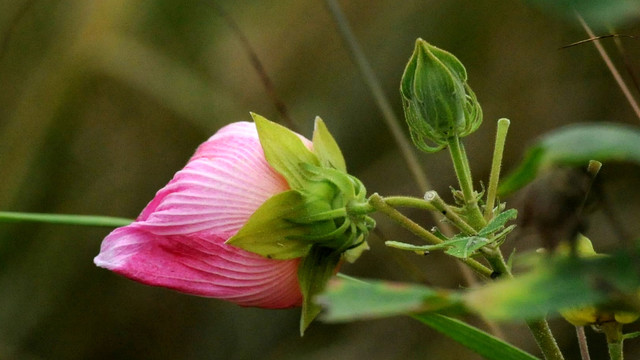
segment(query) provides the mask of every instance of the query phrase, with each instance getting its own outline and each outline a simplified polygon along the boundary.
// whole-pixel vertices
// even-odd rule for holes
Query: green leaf
[[[567,126],[552,132],[544,136],[532,147],[528,150],[523,161],[519,167],[502,181],[499,188],[499,194],[503,195],[511,193],[521,188],[534,179],[540,171],[555,165],[586,166],[589,160],[595,160],[605,163],[609,161],[626,161],[640,164],[640,130],[636,127],[613,123],[587,123]]]
[[[291,190],[276,195],[270,198],[258,208],[236,235],[227,240],[229,244],[266,257],[276,259],[288,259],[301,257],[306,255],[311,247],[311,243],[301,240],[300,237],[309,233],[309,226],[294,223],[288,220],[294,218],[302,216],[306,213],[305,207],[306,201],[305,197],[295,190]]]
[[[317,302],[323,305],[326,311],[322,316],[322,321],[333,322],[339,322],[386,317],[426,311],[437,311],[446,309],[457,310],[460,304],[455,293],[444,290],[438,290],[419,285],[375,280],[366,282],[357,280],[335,279],[330,282],[325,292],[317,298]]]
[[[338,144],[328,130],[324,122],[320,117],[316,117],[315,122],[315,127],[312,140],[314,152],[318,158],[322,167],[329,168],[334,168],[343,172],[346,172],[346,164]]]
[[[605,30],[616,25],[635,18],[637,14],[637,9],[640,8],[640,1],[636,0],[528,0],[529,3],[538,6],[561,16],[566,17],[569,22],[576,23],[576,13],[580,13],[590,25],[596,26]]]
[[[305,164],[320,165],[317,157],[305,146],[300,138],[294,132],[255,113],[251,113],[257,128],[260,141],[265,154],[265,158],[272,167],[285,178],[292,189],[302,189],[307,182],[304,177],[304,171],[300,165]]]
[[[485,358],[489,360],[536,360],[539,359],[481,330],[467,324],[459,320],[435,313],[423,313],[411,316],[426,325],[443,334]]]
[[[102,216],[82,215],[60,214],[38,213],[8,212],[0,212],[0,222],[37,222],[55,224],[77,225],[84,226],[118,227],[128,225],[135,220],[125,218]]]
[[[302,336],[309,325],[321,311],[321,306],[315,303],[315,297],[323,291],[330,277],[336,273],[336,269],[340,261],[341,254],[331,249],[317,246],[314,246],[305,258],[303,258],[298,270],[298,278],[303,298],[302,312],[300,322],[300,332]]]
[[[611,256],[580,258],[561,256],[554,258],[542,258],[535,269],[514,279],[501,280],[469,291],[464,297],[464,303],[473,310],[487,317],[502,320],[540,318],[563,309],[606,303],[613,306],[637,306],[637,292],[640,287],[640,269],[637,265],[640,261],[640,252],[628,251]]]
[[[508,221],[513,220],[517,217],[517,209],[510,209],[501,213],[497,216],[492,219],[485,227],[478,232],[478,236],[483,237],[489,236],[502,228]]]

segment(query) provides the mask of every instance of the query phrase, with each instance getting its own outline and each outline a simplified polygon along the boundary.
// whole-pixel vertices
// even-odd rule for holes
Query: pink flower
[[[145,284],[164,287],[191,294],[227,300],[241,305],[268,308],[282,308],[300,306],[302,298],[297,275],[300,259],[274,260],[225,244],[247,221],[252,214],[270,197],[289,189],[287,181],[270,167],[265,158],[254,123],[238,122],[224,127],[199,147],[187,164],[155,197],[132,224],[116,229],[103,240],[100,253],[93,261],[98,265]],[[311,143],[306,139],[302,139],[310,149]]]

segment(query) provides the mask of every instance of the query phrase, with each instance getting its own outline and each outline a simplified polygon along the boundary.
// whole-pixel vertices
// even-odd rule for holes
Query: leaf
[[[315,126],[313,136],[313,150],[319,160],[322,167],[329,168],[334,168],[343,172],[346,172],[346,164],[340,148],[335,140],[328,130],[324,122],[320,117],[316,117],[315,122]]]
[[[536,360],[539,359],[485,332],[467,324],[459,320],[435,313],[422,313],[411,316],[426,325],[443,334],[485,358],[489,360]]]
[[[258,208],[236,235],[227,240],[229,244],[266,257],[281,260],[301,257],[306,255],[311,247],[311,243],[301,240],[300,237],[309,233],[309,227],[286,220],[298,217],[305,213],[305,198],[297,190],[290,190],[271,197]]]
[[[613,123],[585,123],[563,127],[544,136],[533,146],[528,150],[520,166],[502,181],[499,188],[499,195],[505,195],[511,193],[521,188],[534,179],[540,171],[555,165],[586,166],[589,160],[595,160],[605,163],[609,161],[626,161],[640,164],[640,130],[636,127]]]
[[[489,236],[504,227],[504,226],[508,221],[513,220],[517,217],[517,209],[510,209],[501,213],[495,217],[482,229],[478,232],[478,236],[483,237]]]
[[[563,309],[606,303],[617,306],[637,306],[637,292],[640,287],[640,269],[637,265],[640,261],[640,255],[637,250],[633,252],[621,252],[616,255],[584,258],[565,256],[554,258],[543,258],[531,272],[519,276],[515,279],[505,279],[469,291],[464,297],[464,303],[471,309],[487,317],[500,320],[523,319],[531,319],[546,316],[548,312],[555,313]]]
[[[433,311],[455,311],[460,309],[459,299],[456,293],[433,289],[423,286],[380,281],[374,281],[369,283],[356,279],[347,279],[343,278],[330,281],[326,291],[318,298],[318,302],[325,306],[327,312],[322,315],[322,321],[337,322],[376,318],[421,312],[410,316],[459,343],[487,359],[494,360],[532,360],[536,358],[511,345],[461,321],[437,313]]]
[[[606,29],[634,18],[637,14],[637,10],[640,6],[640,1],[636,0],[528,0],[529,3],[540,7],[557,14],[565,17],[570,21],[576,23],[576,12],[584,17],[587,22],[600,27],[605,31]]]
[[[294,132],[255,113],[251,113],[257,128],[259,137],[266,159],[271,166],[286,179],[289,185],[293,189],[302,189],[307,182],[304,177],[304,171],[300,165],[305,164],[320,165],[317,157],[305,146],[300,138]]]
[[[340,261],[341,254],[331,249],[317,246],[314,246],[306,257],[303,258],[298,270],[298,278],[303,298],[302,312],[300,322],[300,332],[302,336],[309,325],[321,311],[321,307],[314,302],[316,296],[323,291],[330,277],[336,273],[336,269]]]
[[[326,311],[322,316],[322,321],[333,322],[339,322],[386,317],[426,311],[437,311],[447,309],[455,310],[460,305],[457,295],[453,292],[438,290],[419,285],[376,280],[366,282],[357,280],[336,279],[330,281],[326,291],[317,298],[317,302],[323,305]]]

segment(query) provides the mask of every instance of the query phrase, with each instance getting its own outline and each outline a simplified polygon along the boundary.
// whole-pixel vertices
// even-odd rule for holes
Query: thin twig
[[[593,41],[594,45],[614,78],[624,95],[631,106],[639,120],[640,118],[640,107],[637,102],[634,98],[626,84],[600,42],[597,40]],[[595,38],[595,35],[591,29],[585,21],[580,15],[576,13],[576,16],[586,32],[591,38]]]
[[[254,49],[251,45],[248,39],[237,23],[233,19],[220,5],[215,2],[209,2],[214,8],[227,23],[242,45],[248,56],[252,66],[259,76],[262,83],[267,94],[273,103],[277,111],[280,115],[284,124],[291,129],[299,132],[299,128],[290,116],[286,104],[280,98],[272,81]]]
[[[585,331],[583,326],[576,326],[576,332],[578,340],[580,350],[581,358],[583,360],[590,360],[590,357],[588,349],[588,345],[586,336]]]
[[[585,43],[603,39],[612,38],[634,38],[636,37],[630,35],[616,34],[607,34],[609,35],[596,36],[585,39],[565,45],[559,48],[559,49],[563,49],[583,44]]]

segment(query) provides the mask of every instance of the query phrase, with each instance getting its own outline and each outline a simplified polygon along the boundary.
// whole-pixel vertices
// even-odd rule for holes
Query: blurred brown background
[[[279,121],[278,116],[236,35],[209,1],[148,0],[2,1],[0,8],[0,210],[107,215],[133,218],[185,162],[197,146],[225,123],[250,119],[249,110]],[[279,311],[242,308],[216,300],[193,297],[137,284],[92,265],[102,239],[111,229],[32,224],[0,224],[0,359],[414,359],[477,359],[474,354],[407,317],[348,324],[314,323],[302,339],[298,334],[298,309]],[[402,117],[398,88],[401,75],[417,36],[454,53],[465,65],[485,115],[485,125],[465,141],[476,179],[487,181],[496,118],[508,116],[512,121],[504,167],[511,170],[536,136],[568,123],[603,120],[639,124],[592,44],[558,50],[562,46],[587,37],[575,19],[560,17],[520,1],[379,1],[353,0],[340,2],[398,115]],[[321,115],[343,149],[350,171],[364,182],[370,193],[420,195],[426,190],[416,188],[370,94],[349,56],[323,1],[217,1],[246,34],[303,134],[310,136],[314,116]],[[439,254],[418,258],[385,249],[379,237],[370,238],[372,250],[342,271],[358,276],[421,282],[453,288],[464,284],[456,265]],[[602,175],[606,189],[630,231],[637,234],[639,168],[623,164],[605,164]],[[449,199],[448,186],[456,182],[446,153],[418,156],[436,190]],[[610,227],[596,211],[589,232],[600,251],[617,244]],[[531,336],[518,324],[502,324],[508,340],[537,355]],[[577,359],[573,328],[559,320],[551,324],[569,358]],[[411,241],[411,235],[378,217],[381,231],[390,239]],[[639,39],[621,39],[637,72],[640,53]],[[639,35],[639,15],[614,29],[617,33]],[[595,360],[604,356],[604,339],[588,330]],[[640,348],[633,340],[625,343],[630,359]],[[619,66],[622,61],[611,40],[605,43]],[[536,245],[524,241],[510,244],[520,249]],[[429,226],[430,217],[415,213],[415,218]]]

